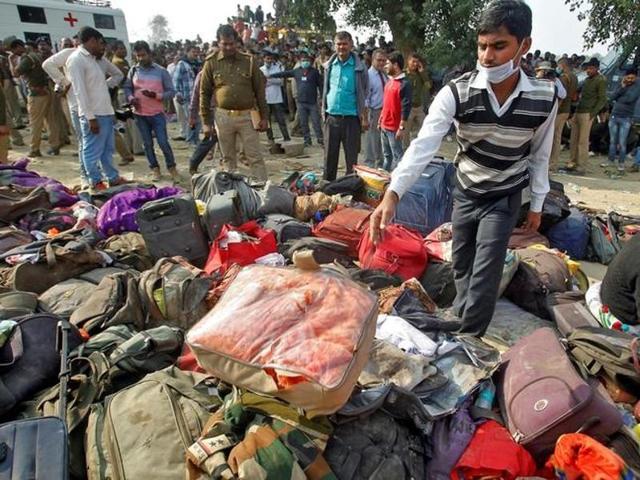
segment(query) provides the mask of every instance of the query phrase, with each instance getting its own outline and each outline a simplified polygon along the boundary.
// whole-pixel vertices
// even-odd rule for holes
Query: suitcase
[[[137,213],[137,222],[150,255],[156,260],[165,257],[182,256],[197,266],[201,267],[206,259],[209,250],[207,240],[202,228],[195,202],[192,196],[188,194],[160,199],[146,203]]]
[[[518,341],[504,356],[498,384],[498,397],[502,413],[508,428],[516,441],[524,446],[539,460],[551,453],[559,436],[566,433],[582,432],[601,440],[615,433],[622,425],[622,417],[598,380],[586,381],[577,372],[553,329],[544,327]]]
[[[559,331],[564,337],[568,337],[574,330],[578,328],[591,326],[596,327],[600,326],[597,320],[591,313],[582,303],[577,302],[568,304],[561,304],[551,307],[551,314]]]
[[[242,224],[242,216],[240,206],[240,200],[236,190],[229,190],[222,193],[211,195],[207,201],[204,219],[205,227],[210,241],[214,241],[218,236],[224,224],[230,224],[234,226],[238,226]]]
[[[69,444],[66,420],[66,393],[70,372],[68,368],[68,356],[70,349],[77,347],[77,333],[67,320],[59,320],[56,325],[56,345],[60,358],[60,401],[58,417],[50,416],[18,420],[0,425],[0,480],[28,479],[35,480],[69,480]]]
[[[266,229],[272,229],[276,233],[276,237],[279,244],[295,240],[306,237],[310,237],[312,234],[312,226],[308,223],[302,222],[290,216],[282,214],[270,214],[265,217],[261,224]]]

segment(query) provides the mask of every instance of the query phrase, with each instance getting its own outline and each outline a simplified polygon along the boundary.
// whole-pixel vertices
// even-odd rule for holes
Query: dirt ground
[[[627,173],[624,177],[616,179],[609,178],[599,164],[606,158],[601,156],[590,157],[585,176],[554,174],[552,178],[563,183],[567,194],[575,204],[579,202],[592,208],[607,211],[615,210],[620,213],[640,215],[640,173]],[[270,178],[278,182],[294,171],[305,171],[314,170],[321,175],[323,160],[323,150],[317,144],[305,149],[304,154],[297,157],[288,157],[284,155],[272,155],[268,153],[266,135],[262,134],[261,138],[264,148],[265,158]],[[59,156],[46,156],[31,160],[30,167],[41,174],[57,179],[69,186],[79,185],[78,158],[75,154],[75,144],[63,148]],[[150,182],[149,171],[144,155],[138,155],[132,164],[119,168],[122,175],[129,180]],[[171,141],[179,170],[184,177],[183,186],[188,188],[188,160],[192,151],[183,141]],[[590,278],[601,280],[606,272],[606,266],[582,262],[583,269]],[[446,158],[453,158],[456,150],[456,143],[444,141],[439,154]],[[29,151],[28,146],[14,148],[10,153],[10,160],[16,160],[24,157]],[[205,159],[200,168],[200,172],[218,165],[220,153],[217,149],[213,162]],[[176,123],[169,123],[169,138],[178,136],[178,127]],[[30,130],[21,130],[26,144],[30,138]],[[561,161],[566,162],[568,158],[568,151],[561,152]],[[163,165],[162,153],[156,148],[159,163]],[[44,152],[48,149],[45,141],[40,149]],[[341,159],[340,172],[344,172],[344,163]],[[302,142],[302,138],[294,137],[293,142]],[[116,155],[113,162],[117,162],[121,159]],[[169,184],[169,180],[165,179],[161,184]],[[167,170],[163,167],[163,174]],[[244,166],[245,173],[249,173]]]
[[[553,174],[552,178],[563,183],[567,194],[574,203],[581,203],[595,209],[606,211],[616,211],[620,213],[640,215],[640,173],[628,173],[620,178],[610,178],[599,165],[606,158],[601,156],[590,157],[585,176],[561,174]],[[264,134],[260,137],[264,146],[265,158],[270,177],[275,180],[280,180],[295,170],[311,170],[322,171],[322,149],[316,145],[305,149],[304,154],[298,157],[287,157],[283,155],[272,155],[267,152],[267,140]],[[76,147],[72,144],[64,148],[59,156],[53,157],[47,156],[32,160],[31,167],[40,173],[57,179],[68,185],[72,186],[79,183],[78,158],[74,155]],[[149,181],[145,156],[136,156],[135,162],[125,167],[119,167],[123,176],[130,180]],[[183,142],[172,141],[179,170],[184,174],[186,181],[188,170],[188,160],[192,150]],[[444,141],[440,153],[447,158],[453,158],[456,148],[456,143]],[[10,158],[15,159],[23,157],[28,151],[28,147],[16,147],[10,153]],[[201,171],[218,164],[219,150],[213,162],[205,160],[201,167]],[[169,128],[170,138],[178,135],[177,123],[170,123]],[[565,163],[568,159],[568,150],[561,152],[561,161]],[[30,137],[29,129],[22,131],[27,144]],[[157,149],[158,158],[162,166],[162,153]],[[44,142],[41,150],[45,152],[47,148]],[[294,137],[294,141],[302,142],[301,138]]]

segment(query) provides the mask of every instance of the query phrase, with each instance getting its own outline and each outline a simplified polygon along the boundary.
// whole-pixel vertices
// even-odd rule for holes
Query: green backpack
[[[170,480],[185,478],[186,468],[185,456],[187,450],[200,435],[209,417],[222,403],[212,383],[212,378],[204,374],[182,371],[176,367],[171,367],[148,375],[137,383],[106,398],[104,402],[92,405],[85,440],[86,463],[89,480],[136,480],[146,478],[157,480]]]
[[[574,330],[568,338],[568,350],[582,370],[593,376],[605,375],[615,382],[625,390],[632,393],[640,390],[640,346],[638,338],[625,332],[597,327],[583,327]]]

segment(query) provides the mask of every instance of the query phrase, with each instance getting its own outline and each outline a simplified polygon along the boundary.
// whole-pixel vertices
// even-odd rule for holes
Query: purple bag
[[[601,440],[616,432],[622,426],[622,417],[600,383],[596,380],[589,382],[583,379],[575,369],[554,331],[545,327],[520,340],[505,354],[498,389],[498,396],[503,416],[514,439],[539,459],[553,451],[559,435],[581,431]]]
[[[0,186],[16,185],[30,188],[42,186],[48,194],[50,202],[53,207],[67,207],[73,205],[78,201],[78,197],[71,192],[68,188],[56,180],[47,177],[43,177],[35,172],[27,170],[29,160],[25,158],[10,165],[0,165]]]
[[[466,406],[462,406],[455,414],[439,420],[435,423],[430,439],[430,443],[432,448],[432,455],[427,466],[427,473],[426,478],[433,480],[449,480],[451,477],[451,472],[468,446],[476,430],[477,424],[483,421],[476,422],[472,419]]]
[[[126,232],[137,232],[139,229],[136,219],[137,210],[143,206],[146,202],[177,195],[182,193],[182,189],[175,187],[167,187],[157,188],[153,188],[145,189],[139,188],[126,191],[116,195],[109,200],[101,207],[97,217],[97,224],[101,233],[106,236],[110,236]]]

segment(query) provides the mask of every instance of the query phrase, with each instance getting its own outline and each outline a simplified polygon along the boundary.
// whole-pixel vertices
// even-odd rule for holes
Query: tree
[[[577,11],[579,20],[587,20],[588,24],[583,37],[588,49],[599,43],[604,43],[613,48],[617,48],[629,53],[635,51],[635,63],[640,65],[640,7],[637,0],[565,0],[571,11]]]
[[[395,47],[406,54],[416,51],[426,54],[431,64],[440,67],[473,61],[475,49],[475,23],[486,0],[297,0],[292,3],[297,16],[296,24],[316,24],[318,18],[332,14],[341,9],[345,10],[347,23],[357,28],[367,28],[379,32],[387,24],[392,34]]]
[[[151,31],[150,35],[149,40],[152,45],[157,45],[165,41],[169,40],[170,35],[170,31],[167,18],[163,15],[157,14],[151,18],[148,25]]]

